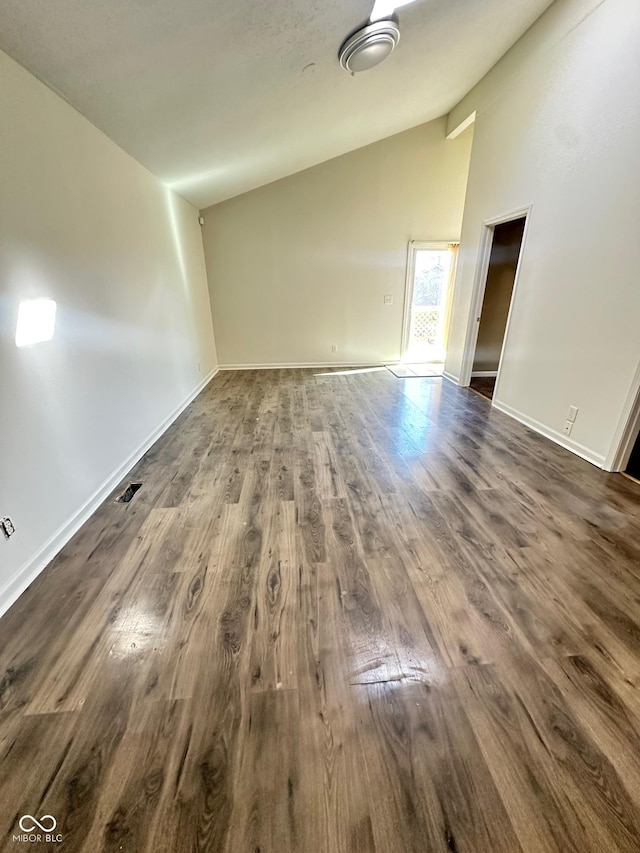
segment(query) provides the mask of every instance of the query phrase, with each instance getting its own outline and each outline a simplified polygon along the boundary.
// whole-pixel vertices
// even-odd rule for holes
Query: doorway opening
[[[445,358],[458,243],[437,243],[412,241],[409,245],[401,354],[401,363],[418,375],[422,366],[426,375],[441,373]]]
[[[529,208],[525,208],[484,223],[472,307],[471,321],[468,329],[460,384],[469,386],[475,391],[492,400],[498,384],[514,295],[516,287],[528,220]]]
[[[638,363],[614,436],[609,452],[605,458],[603,467],[605,471],[619,472],[640,482],[640,363]]]
[[[478,320],[478,331],[471,375],[470,387],[489,399],[493,398],[513,292],[526,219],[523,217],[498,224],[493,228],[493,237],[481,310]]]
[[[631,452],[623,473],[628,477],[640,483],[640,433],[639,433],[632,448]]]
[[[617,427],[612,445],[603,465],[604,470],[611,472],[620,472],[634,480],[640,482],[640,365],[639,363]]]

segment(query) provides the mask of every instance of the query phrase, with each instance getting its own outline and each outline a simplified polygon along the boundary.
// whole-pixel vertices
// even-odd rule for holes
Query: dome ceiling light
[[[398,44],[400,37],[399,25],[390,18],[396,9],[414,2],[414,0],[375,0],[369,23],[347,38],[340,48],[339,55],[340,64],[346,70],[352,74],[368,70],[376,66],[389,56]]]
[[[346,70],[352,73],[366,71],[376,66],[389,56],[399,42],[400,32],[397,24],[392,21],[377,21],[362,28],[344,42],[339,53],[340,64]]]
[[[340,63],[345,70],[355,74],[359,71],[366,71],[380,64],[392,51],[400,40],[400,31],[397,24],[392,21],[378,21],[362,28],[347,39],[342,46],[339,53]]]

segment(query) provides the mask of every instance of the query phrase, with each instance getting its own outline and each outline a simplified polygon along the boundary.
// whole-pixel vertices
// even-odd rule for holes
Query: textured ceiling
[[[0,7],[0,47],[54,89],[123,148],[199,208],[204,207],[439,116],[449,111],[552,2],[548,0],[422,0],[397,11],[402,35],[398,49],[382,66],[352,78],[340,68],[336,54],[343,39],[369,18],[374,0],[76,0],[2,0]]]

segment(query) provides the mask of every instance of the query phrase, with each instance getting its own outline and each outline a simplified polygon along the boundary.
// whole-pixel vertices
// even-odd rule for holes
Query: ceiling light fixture
[[[352,74],[368,70],[376,66],[389,56],[398,44],[400,37],[400,33],[397,23],[389,18],[396,9],[409,4],[416,0],[375,0],[369,24],[357,31],[344,42],[339,51],[339,58],[341,66]]]
[[[362,28],[344,42],[339,51],[339,59],[342,67],[353,74],[359,72],[366,71],[376,66],[389,56],[399,42],[400,34],[398,26],[392,21],[378,21]]]

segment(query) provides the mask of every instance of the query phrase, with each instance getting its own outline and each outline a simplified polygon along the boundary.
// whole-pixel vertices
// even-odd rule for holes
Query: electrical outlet
[[[578,412],[578,408],[574,406],[570,406],[569,411],[567,417],[567,422],[575,423]]]
[[[15,532],[15,527],[12,521],[9,517],[5,517],[0,520],[0,528],[3,532],[6,539],[10,538]]]
[[[332,345],[331,350],[332,353],[336,353],[338,350],[338,349],[337,345]]]
[[[384,296],[384,305],[392,305],[393,303],[393,296],[392,294],[388,294]]]
[[[569,420],[567,420],[564,426],[563,431],[565,435],[570,435],[573,427],[573,422]]]

